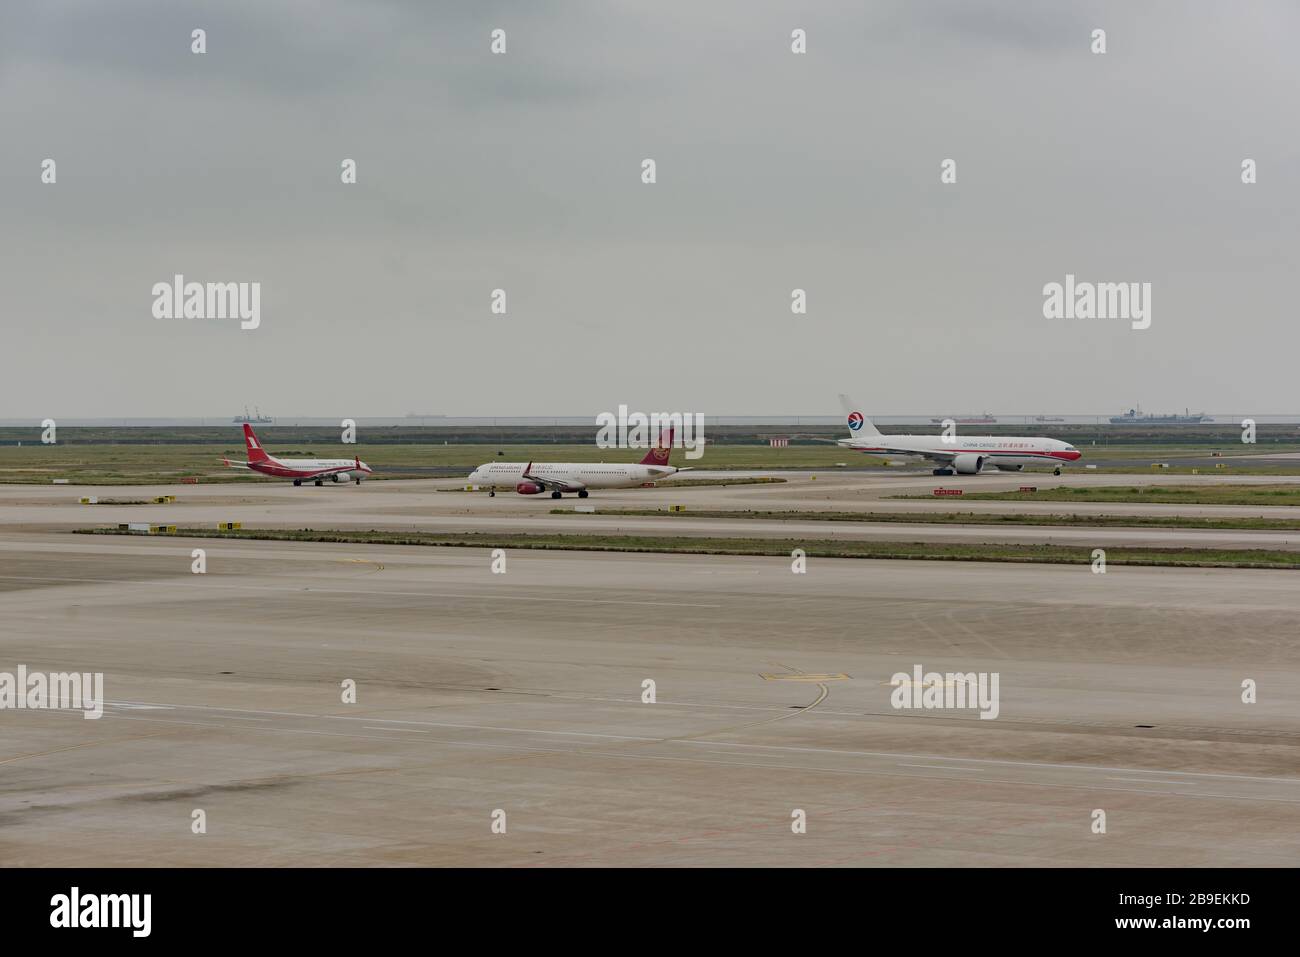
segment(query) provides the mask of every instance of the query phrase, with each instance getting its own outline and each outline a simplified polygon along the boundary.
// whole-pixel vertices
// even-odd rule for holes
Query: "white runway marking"
[[[853,756],[890,757],[906,757],[919,759],[942,760],[1024,767],[1075,770],[1115,771],[1129,773],[1204,777],[1262,781],[1300,785],[1300,778],[1251,776],[1205,772],[1188,772],[1133,768],[1121,768],[1080,764],[1064,764],[1040,762],[1030,762],[920,754],[907,754],[888,752],[856,751],[774,745],[746,744],[718,741],[683,741],[674,743],[691,744],[709,744],[740,748],[820,753]]]
[[[593,599],[506,595],[487,592],[479,594],[468,594],[392,591],[384,589],[359,590],[328,587],[313,588],[302,586],[286,587],[214,582],[193,582],[181,579],[139,580],[124,581],[117,579],[83,578],[53,578],[29,576],[0,576],[0,581],[26,581],[46,583],[93,584],[109,584],[119,586],[143,586],[155,589],[159,588],[186,587],[209,589],[220,588],[261,591],[299,593],[307,591],[319,594],[362,595],[369,597],[416,597],[503,601],[520,601],[647,606],[658,608],[674,607],[689,608],[723,608],[721,604],[689,603],[657,600],[653,601],[610,599]]]

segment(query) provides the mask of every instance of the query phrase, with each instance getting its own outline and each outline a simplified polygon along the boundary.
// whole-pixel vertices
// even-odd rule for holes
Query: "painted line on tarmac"
[[[143,580],[130,580],[87,578],[56,578],[32,576],[0,576],[0,581],[23,581],[60,584],[107,584],[119,586],[137,585],[153,588],[165,587],[218,588],[292,593],[313,592],[319,594],[364,595],[368,597],[420,597],[477,600],[546,602],[697,608],[723,608],[718,604],[608,599],[564,598],[491,594],[493,593],[470,594],[343,589],[326,586],[306,587],[265,586],[248,584],[193,582],[177,579]]]

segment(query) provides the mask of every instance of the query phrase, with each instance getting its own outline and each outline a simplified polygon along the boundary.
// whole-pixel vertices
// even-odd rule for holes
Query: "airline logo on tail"
[[[861,430],[863,426],[865,417],[862,412],[856,411],[848,413],[847,420],[848,427],[854,432]]]
[[[260,462],[268,460],[269,457],[262,448],[250,424],[245,423],[243,427],[249,461],[252,462]]]
[[[661,433],[659,444],[655,447],[649,450],[648,454],[641,461],[641,465],[667,465],[669,459],[674,438],[674,429],[670,426],[666,433],[666,437]]]

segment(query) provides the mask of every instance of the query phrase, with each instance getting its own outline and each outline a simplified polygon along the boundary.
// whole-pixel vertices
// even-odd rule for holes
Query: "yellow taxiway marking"
[[[73,750],[121,743],[169,734],[175,734],[179,732],[168,730],[114,739],[104,739],[42,751],[19,754],[0,760],[0,765],[8,764],[30,758],[46,756]]]
[[[809,682],[818,683],[828,681],[849,680],[850,676],[844,673],[826,674],[806,674],[802,673],[790,674],[776,674],[760,673],[762,679],[771,681],[776,680]]]
[[[773,674],[759,674],[765,680],[790,680],[816,683],[820,692],[814,701],[806,705],[798,706],[777,715],[759,720],[707,731],[702,731],[692,735],[684,735],[663,739],[667,741],[687,741],[713,734],[728,734],[788,719],[814,709],[828,697],[829,691],[826,681],[848,679],[848,675],[842,674],[824,675],[808,674],[779,662],[771,662],[787,669],[787,673]]]

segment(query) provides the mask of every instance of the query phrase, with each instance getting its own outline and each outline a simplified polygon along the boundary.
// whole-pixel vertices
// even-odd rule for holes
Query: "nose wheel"
[[[496,493],[495,490],[490,490],[489,493],[489,497],[495,497]]]
[[[1058,466],[1058,468],[1055,468],[1053,473],[1056,477],[1061,475],[1061,470]]]

